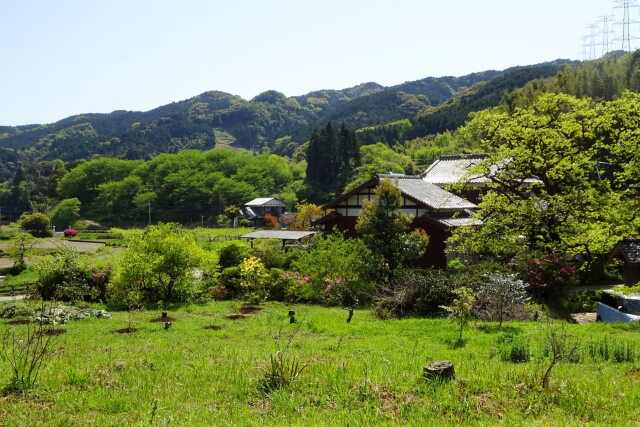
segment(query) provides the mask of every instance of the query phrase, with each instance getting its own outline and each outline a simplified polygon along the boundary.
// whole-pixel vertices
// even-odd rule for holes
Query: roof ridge
[[[459,154],[441,155],[438,160],[451,160],[472,159],[484,159],[490,156],[489,155],[488,153],[471,153],[469,154]]]

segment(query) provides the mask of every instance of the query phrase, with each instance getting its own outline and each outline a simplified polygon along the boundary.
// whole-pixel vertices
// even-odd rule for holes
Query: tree
[[[347,128],[344,122],[339,130],[329,121],[324,128],[314,130],[308,146],[306,155],[307,161],[307,173],[306,180],[317,192],[321,197],[327,193],[334,193],[341,190],[351,177],[355,168],[360,165],[360,155],[358,143],[355,132]]]
[[[478,215],[484,222],[480,228],[458,228],[452,240],[467,250],[506,261],[521,253],[547,254],[551,253],[581,255],[587,259],[586,270],[593,268],[613,246],[621,235],[636,235],[640,230],[640,220],[636,203],[639,194],[635,169],[639,155],[637,128],[640,97],[628,93],[617,102],[595,105],[588,99],[579,99],[566,95],[542,95],[531,107],[517,109],[512,114],[493,111],[478,112],[471,123],[479,129],[484,149],[490,152],[490,157],[469,173],[483,175],[490,181],[488,192],[479,204]]]
[[[360,147],[361,164],[354,169],[351,175],[350,180],[343,190],[348,191],[355,188],[371,179],[376,173],[387,173],[391,172],[398,173],[411,173],[415,169],[415,165],[410,157],[395,151],[382,143],[370,145]]]
[[[493,273],[481,284],[476,296],[476,304],[480,306],[479,309],[491,320],[498,320],[500,328],[502,326],[503,321],[514,308],[522,307],[528,299],[527,294],[527,284],[517,278],[515,275],[503,273]]]
[[[397,267],[401,267],[405,261],[417,258],[423,254],[428,244],[428,237],[424,231],[418,230],[411,233],[408,232],[412,218],[399,212],[402,202],[401,192],[393,184],[390,179],[383,179],[374,190],[377,199],[365,202],[355,228],[369,249],[375,254],[379,254],[384,260],[385,264],[383,268],[384,274],[389,278]]]
[[[217,257],[213,254],[202,249],[191,232],[180,228],[177,224],[161,224],[147,227],[142,234],[131,237],[128,243],[129,249],[120,259],[114,271],[114,279],[111,285],[113,297],[121,303],[128,293],[134,292],[141,296],[141,300],[152,301],[170,301],[179,300],[183,301],[193,297],[196,291],[197,280],[195,271],[200,269],[201,275],[214,275],[218,266]]]
[[[311,226],[312,222],[324,216],[326,213],[321,207],[312,203],[307,203],[304,201],[296,204],[296,212],[286,221],[287,229],[301,231],[306,230]]]
[[[14,272],[18,273],[24,270],[26,266],[25,258],[28,252],[36,242],[32,235],[28,233],[17,233],[9,249],[9,253],[14,262],[12,269]]]
[[[45,215],[38,212],[26,215],[22,220],[21,223],[22,228],[33,236],[36,237],[49,237],[53,234],[50,229],[50,222],[49,218]]]
[[[80,210],[81,202],[76,198],[72,198],[63,200],[50,211],[49,214],[52,224],[60,229],[63,229],[69,227],[80,218]]]
[[[475,297],[470,289],[465,287],[461,287],[453,291],[459,297],[453,300],[451,306],[442,306],[440,307],[450,312],[452,316],[459,326],[459,334],[458,341],[462,341],[463,328],[468,324],[470,317],[472,308],[475,301]]]

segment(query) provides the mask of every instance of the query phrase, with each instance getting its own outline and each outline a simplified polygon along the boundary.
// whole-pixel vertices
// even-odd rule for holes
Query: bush
[[[308,251],[301,252],[299,258],[292,263],[292,268],[311,279],[296,291],[297,299],[306,301],[315,302],[321,301],[330,304],[342,305],[346,307],[368,303],[373,297],[375,290],[375,282],[371,278],[370,273],[372,268],[377,262],[369,250],[360,239],[346,239],[339,233],[334,233],[327,235],[316,235]]]
[[[235,242],[231,242],[223,246],[219,251],[219,263],[221,268],[227,268],[237,266],[239,266],[245,258],[247,258],[249,254],[248,248],[244,245]]]
[[[115,303],[126,304],[127,300],[136,299],[141,302],[172,301],[191,301],[202,289],[203,282],[217,275],[218,266],[217,255],[206,251],[199,246],[192,232],[182,229],[178,224],[160,224],[147,227],[142,234],[129,234],[128,242],[129,250],[122,254],[114,272],[114,277],[110,287],[110,297]],[[131,294],[137,294],[136,298]]]
[[[242,282],[242,277],[239,265],[233,267],[229,267],[222,270],[218,278],[220,284],[226,291],[228,296],[232,298],[239,296],[242,290],[241,284]],[[218,289],[218,295],[222,294]]]
[[[100,298],[104,298],[103,290],[95,283],[89,269],[80,263],[80,253],[75,249],[63,246],[53,255],[45,257],[40,264],[36,267],[40,276],[35,288],[43,300],[86,301],[92,301]]]
[[[280,240],[272,239],[256,239],[250,252],[254,256],[261,259],[261,261],[267,269],[275,268],[284,269],[288,269],[293,261],[299,256],[299,250],[292,248],[286,250],[283,248]]]
[[[268,271],[267,285],[269,299],[277,301],[284,301],[288,296],[289,282],[285,279],[286,271],[279,269],[275,268]]]
[[[385,295],[378,298],[377,313],[391,314],[397,317],[414,316],[426,316],[444,313],[441,306],[450,305],[455,297],[453,292],[455,285],[448,274],[442,271],[433,269],[421,270],[405,270],[398,273],[392,281],[390,291]]]
[[[29,214],[23,217],[21,221],[21,227],[30,234],[35,237],[51,237],[53,234],[51,230],[50,220],[47,216],[38,212],[34,212],[36,213]]]
[[[515,320],[522,319],[527,316],[524,310],[524,305],[528,299],[526,290],[528,285],[514,275],[503,273],[494,273],[487,276],[483,283],[478,288],[476,295],[476,302],[474,306],[473,312],[476,317],[486,320],[498,321],[501,327],[504,320]]]
[[[70,229],[66,229],[63,231],[64,237],[65,237],[69,238],[74,237],[78,234],[78,231],[74,229],[72,229],[68,228]]]
[[[562,257],[554,254],[550,254],[543,257],[531,259],[524,264],[523,268],[524,270],[523,275],[525,279],[529,284],[529,290],[533,295],[542,299],[563,296],[570,287],[576,285],[579,280],[576,267],[567,263]]]

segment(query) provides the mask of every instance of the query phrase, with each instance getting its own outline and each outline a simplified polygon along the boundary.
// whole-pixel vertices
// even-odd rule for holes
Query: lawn
[[[58,337],[53,356],[42,372],[39,385],[29,393],[0,398],[0,425],[107,425],[130,424],[222,425],[348,425],[401,424],[421,425],[446,424],[520,424],[533,425],[601,423],[627,425],[637,423],[640,388],[640,361],[619,363],[590,356],[589,351],[599,344],[625,341],[640,350],[640,329],[636,326],[612,324],[560,325],[569,340],[580,340],[582,351],[573,363],[561,363],[554,369],[548,390],[540,389],[540,378],[548,362],[543,352],[547,322],[507,323],[502,329],[493,323],[473,322],[465,332],[465,342],[456,344],[456,327],[447,319],[379,320],[365,310],[356,311],[352,324],[345,323],[345,310],[306,305],[290,306],[280,303],[266,303],[261,311],[236,320],[227,320],[226,315],[239,312],[240,303],[231,301],[169,308],[169,315],[175,319],[167,331],[162,323],[152,323],[160,311],[114,312],[112,319],[88,319],[59,326],[67,332]],[[266,361],[279,349],[284,349],[291,340],[285,355],[309,365],[291,385],[266,393],[259,384]],[[530,342],[533,359],[527,363],[504,362],[495,354],[498,338],[506,332]],[[457,378],[447,383],[422,380],[422,369],[431,359],[453,361]],[[6,362],[0,362],[1,382],[9,379]],[[299,323],[289,324],[287,311],[295,309]],[[118,334],[112,331],[128,327],[130,322],[136,333]],[[20,326],[1,325],[7,328],[25,328]],[[220,326],[218,330],[203,327]]]

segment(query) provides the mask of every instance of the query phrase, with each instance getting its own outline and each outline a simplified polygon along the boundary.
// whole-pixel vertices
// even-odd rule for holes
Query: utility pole
[[[203,229],[204,225],[204,215],[201,215],[201,226]]]

